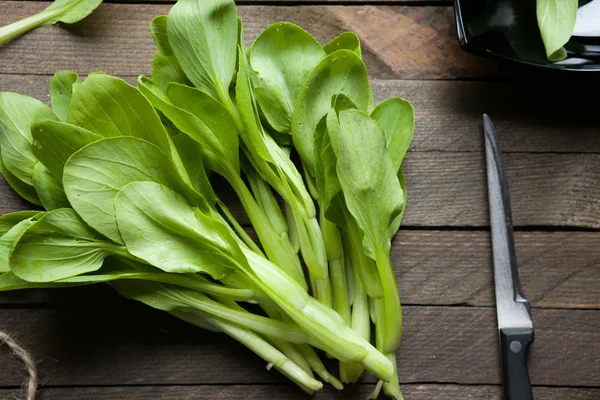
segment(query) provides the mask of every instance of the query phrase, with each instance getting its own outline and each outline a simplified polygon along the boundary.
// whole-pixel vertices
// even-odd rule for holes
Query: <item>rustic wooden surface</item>
[[[593,400],[600,398],[600,131],[597,103],[583,101],[582,93],[600,91],[600,80],[543,73],[475,57],[460,50],[454,34],[453,10],[450,1],[343,0],[247,0],[238,2],[248,42],[273,21],[295,21],[324,42],[349,29],[359,34],[377,100],[393,95],[411,100],[416,110],[415,136],[405,164],[410,199],[403,227],[393,242],[392,258],[404,307],[404,333],[398,366],[406,400],[502,399],[498,354],[480,114],[489,112],[497,127],[498,140],[505,153],[515,223],[517,255],[524,289],[532,303],[536,338],[530,354],[530,370],[536,400]],[[95,399],[302,399],[308,397],[275,371],[267,371],[263,362],[230,338],[191,327],[162,313],[120,298],[107,286],[54,290],[34,290],[0,294],[0,328],[14,335],[37,358],[44,383],[39,398],[48,400]],[[0,91],[20,92],[48,102],[47,88],[50,75],[63,68],[83,75],[98,70],[120,76],[133,84],[139,74],[150,74],[150,61],[155,51],[147,28],[152,17],[169,12],[169,1],[144,0],[134,4],[121,0],[106,2],[87,19],[70,27],[43,27],[0,47]],[[4,347],[0,347],[0,399],[19,396],[23,375],[17,362]],[[49,2],[0,0],[0,26],[43,9]],[[364,399],[373,387],[373,378],[367,374],[361,383],[339,394],[328,387],[314,399]],[[0,180],[0,214],[30,207]],[[229,196],[235,214],[244,220],[240,206]]]

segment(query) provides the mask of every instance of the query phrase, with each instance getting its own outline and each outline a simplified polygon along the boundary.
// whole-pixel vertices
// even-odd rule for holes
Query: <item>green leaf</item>
[[[360,40],[357,35],[352,32],[344,32],[326,44],[323,48],[327,55],[334,53],[336,51],[344,49],[352,51],[358,55],[362,60],[362,55],[361,51]]]
[[[326,57],[319,64],[311,73],[296,102],[292,119],[292,134],[295,146],[301,157],[303,163],[313,176],[315,172],[315,164],[313,144],[313,134],[318,123],[331,107],[332,96],[340,93],[346,95],[361,111],[370,112],[373,107],[373,97],[365,66],[361,59],[354,53],[348,50],[340,50]]]
[[[78,284],[59,283],[51,282],[29,282],[19,278],[10,272],[0,274],[0,292],[5,291],[28,289],[45,288],[57,288],[73,286],[78,286]]]
[[[199,118],[204,124],[208,128],[201,131],[193,132],[193,136],[189,131],[183,131],[203,145],[209,147],[216,156],[226,161],[237,171],[239,171],[239,146],[237,129],[235,122],[228,111],[223,106],[223,105],[203,91],[175,83],[169,85],[167,93],[174,105]]]
[[[102,0],[55,0],[51,5],[44,10],[36,14],[16,22],[0,28],[0,44],[38,27],[44,25],[54,24],[60,22],[69,24],[77,22],[85,18],[90,14],[101,4]]]
[[[93,74],[88,76],[82,84],[77,87],[67,111],[67,122],[81,127],[105,137],[132,136],[144,139],[156,145],[167,155],[171,155],[171,148],[168,135],[163,126],[158,115],[152,106],[139,90],[120,79],[112,76],[101,74]]]
[[[38,212],[32,216],[17,222],[16,224],[0,237],[0,272],[7,272],[11,270],[9,263],[9,257],[14,244],[29,227],[36,222],[37,214],[44,215]]]
[[[173,137],[173,142],[176,147],[185,168],[190,178],[194,189],[204,197],[209,205],[214,206],[216,202],[216,196],[210,182],[201,157],[197,156],[202,153],[201,144],[192,139],[187,135],[183,133],[179,133]]]
[[[168,15],[167,31],[172,50],[186,75],[195,86],[215,98],[220,98],[226,95],[233,77],[236,61],[236,46],[238,38],[238,23],[236,6],[232,0],[204,0],[200,3],[196,0],[179,0],[171,9]]]
[[[22,235],[14,247],[10,255],[10,263],[11,271],[18,277],[30,282],[49,282],[97,270],[101,267],[105,258],[112,254],[126,255],[124,247],[111,242],[89,227],[73,209],[59,209],[54,211],[47,213],[29,227]]]
[[[78,75],[76,73],[67,71],[59,71],[50,79],[50,94],[53,111],[61,121],[65,121],[66,117],[67,109],[72,97],[74,83],[78,83],[79,79]]]
[[[37,119],[31,128],[31,131],[34,142],[32,147],[33,153],[55,177],[62,181],[64,166],[71,155],[83,147],[93,142],[100,140],[103,136],[80,127],[62,122],[45,119]]]
[[[14,191],[26,200],[31,203],[35,205],[41,206],[42,204],[33,186],[27,184],[20,180],[11,173],[5,166],[0,156],[0,171],[6,181],[11,187]]]
[[[407,101],[398,97],[391,97],[378,104],[371,114],[371,118],[374,119],[383,130],[386,138],[387,150],[395,170],[399,171],[402,162],[408,150],[413,135],[414,127],[414,110],[411,104]]]
[[[152,67],[152,80],[159,86],[162,91],[166,93],[169,84],[173,82],[188,86],[193,86],[186,76],[177,60],[174,56],[166,56],[160,52],[157,52],[153,58]],[[139,83],[139,77],[138,79],[138,85]]]
[[[16,93],[2,92],[0,96],[0,138],[1,156],[5,166],[15,177],[28,185],[33,186],[32,176],[33,168],[38,161],[32,152],[31,146],[32,142],[31,129],[32,123],[38,118],[57,119],[50,108],[36,99]]]
[[[52,174],[50,172],[40,161],[34,166],[33,177],[34,186],[39,198],[45,209],[49,211],[61,208],[69,208],[70,206],[63,189],[62,182]]]
[[[222,223],[205,215],[197,209],[192,207],[184,197],[163,185],[153,182],[133,182],[123,188],[115,200],[115,208],[120,234],[130,253],[139,258],[165,271],[178,273],[195,272],[203,272],[218,280],[227,276],[236,265],[236,260],[244,258],[235,240],[226,226]]]
[[[388,230],[392,222],[401,211],[403,203],[403,194],[397,177],[391,161],[387,153],[385,136],[379,125],[366,114],[357,110],[346,110],[339,114],[340,119],[341,137],[337,168],[338,175],[349,211],[353,215],[364,234],[363,242],[366,254],[371,258],[376,259],[376,253],[383,247],[389,252]]]
[[[84,147],[70,157],[64,168],[63,182],[66,194],[72,206],[90,226],[117,243],[123,243],[120,236],[115,218],[113,201],[120,190],[129,183],[135,181],[153,181],[162,183],[182,192],[197,204],[203,203],[203,199],[184,184],[167,156],[154,145],[144,140],[132,137],[121,137],[100,140]]]
[[[242,48],[238,46],[239,58],[239,66],[235,88],[237,107],[239,110],[240,116],[246,128],[240,134],[252,156],[269,162],[273,162],[272,158],[265,144],[265,133],[262,127],[250,76],[246,59]]]
[[[560,61],[566,57],[566,51],[562,48],[568,41],[572,35],[575,27],[578,5],[578,0],[537,0],[536,7],[537,21],[548,59],[552,61]]]
[[[158,85],[148,78],[141,75],[138,79],[138,86],[144,95],[148,98],[152,105],[163,113],[173,124],[176,128],[200,143],[206,144],[201,146],[202,156],[209,169],[216,171],[221,174],[225,173],[227,167],[223,161],[224,157],[221,153],[219,142],[219,135],[215,137],[215,133],[199,118],[186,110],[176,106],[158,86]],[[209,142],[213,146],[208,146]]]
[[[407,200],[407,194],[406,181],[404,173],[401,167],[398,172],[398,180],[400,184],[403,194],[403,205],[402,210],[394,219],[390,226],[388,235],[391,241],[396,234],[401,224],[404,215],[406,210]]]
[[[365,113],[357,110],[346,110],[339,113],[341,138],[338,159],[337,171],[348,209],[354,218],[363,235],[363,250],[368,257],[375,260],[383,288],[385,319],[381,324],[385,329],[381,334],[383,352],[393,352],[400,344],[402,317],[395,279],[390,261],[390,228],[402,210],[404,203],[404,194],[390,158],[387,153],[385,136],[378,124]]]
[[[280,22],[270,26],[260,34],[252,46],[249,56],[249,61],[252,68],[262,78],[260,86],[255,88],[255,93],[259,104],[269,124],[276,130],[283,133],[291,133],[291,121],[294,104],[309,74],[326,55],[319,43],[307,32],[298,26],[288,22]]]
[[[314,145],[316,165],[315,175],[317,187],[319,194],[319,205],[327,212],[334,196],[341,191],[341,186],[337,174],[337,157],[333,149],[327,129],[327,116],[324,116],[317,126],[314,136]]]
[[[24,220],[35,216],[41,212],[37,210],[29,210],[25,211],[19,211],[6,214],[0,216],[0,237],[6,233],[15,226],[15,225]]]
[[[151,22],[151,34],[156,45],[158,49],[163,55],[168,56],[172,56],[173,54],[169,40],[167,30],[167,16],[164,15],[155,17]]]

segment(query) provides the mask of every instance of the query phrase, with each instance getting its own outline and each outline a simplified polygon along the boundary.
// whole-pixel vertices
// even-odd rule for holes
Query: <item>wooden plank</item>
[[[411,231],[400,231],[393,243],[391,257],[396,270],[398,290],[405,305],[456,305],[491,306],[495,305],[489,232],[435,231]],[[520,276],[526,293],[533,306],[551,308],[600,308],[600,232],[516,232],[516,244]],[[93,303],[114,304],[124,301],[107,286],[99,286],[61,290],[31,290],[0,293],[0,305],[15,304],[37,304],[69,306],[76,304],[89,305]]]
[[[392,96],[399,96],[410,100],[415,109],[415,131],[410,151],[430,151],[483,152],[483,146],[481,122],[483,113],[489,113],[496,124],[498,140],[505,152],[555,152],[600,153],[600,131],[595,112],[595,104],[584,99],[583,92],[600,92],[600,80],[567,81],[563,80],[549,81],[482,82],[478,81],[411,81],[395,79],[372,79],[372,88],[377,102]],[[36,98],[49,104],[48,89],[50,76],[24,75],[0,75],[0,90],[22,93]],[[135,85],[135,77],[125,77],[127,81]]]
[[[24,309],[0,310],[1,328],[23,344],[39,362],[41,378],[50,386],[209,384],[287,382],[277,371],[266,371],[264,363],[246,349],[224,336],[188,326],[162,313],[137,304],[127,304],[114,307],[75,309]],[[501,380],[497,347],[498,343],[495,312],[494,308],[456,307],[404,307],[403,340],[398,361],[401,383],[428,382],[470,384],[499,384]],[[580,310],[546,310],[534,309],[533,315],[536,332],[535,344],[531,348],[529,363],[532,383],[536,385],[600,387],[600,311]],[[0,352],[0,384],[4,386],[19,386],[22,380],[18,364],[4,347]],[[373,383],[373,376],[365,375],[365,381]]]
[[[237,5],[296,5],[294,4],[326,5],[339,3],[344,4],[365,4],[369,5],[378,4],[409,5],[418,5],[420,2],[428,5],[452,5],[452,0],[234,0]],[[151,4],[155,3],[160,4],[172,4],[176,2],[176,0],[145,0],[139,2]],[[104,3],[131,3],[131,0],[104,0]],[[0,0],[0,3],[8,1],[40,1],[40,0]],[[50,2],[53,0],[41,0],[43,2]]]
[[[278,21],[290,21],[298,24],[310,32],[323,43],[345,31],[352,30],[361,37],[365,62],[372,77],[384,78],[437,79],[484,76],[499,73],[496,64],[461,50],[454,32],[453,11],[450,7],[386,6],[239,6],[238,11],[245,25],[245,36],[250,43],[266,26]],[[150,74],[152,56],[156,53],[149,29],[150,20],[157,15],[168,13],[171,5],[125,4],[102,4],[94,13],[80,23],[65,27],[42,27],[0,47],[0,73],[51,74],[61,69],[74,70],[82,74],[97,71],[123,75]],[[0,26],[30,15],[41,10],[48,3],[36,2],[6,1],[0,11]]]
[[[311,397],[291,385],[277,385],[185,386],[157,386],[111,387],[60,388],[42,388],[40,392],[40,398],[44,400],[103,400],[107,399],[118,400],[159,399],[178,400],[188,400],[192,399],[201,400],[230,400],[242,398],[248,400],[263,400],[269,398],[292,400],[303,400],[311,398],[315,400],[336,399],[350,400],[355,399],[365,399],[375,386],[371,384],[362,384],[346,388],[342,391],[338,391],[328,386]],[[404,384],[401,389],[405,398],[413,400],[502,400],[502,390],[500,386],[483,386],[424,384]],[[562,388],[533,387],[534,397],[546,400],[597,400],[600,396],[600,389]],[[2,398],[10,398],[11,394],[19,392],[4,389],[0,391]]]
[[[600,185],[596,185],[600,177],[600,154],[543,154],[509,153],[505,158],[511,194],[514,221],[515,227],[551,227],[600,228]],[[408,154],[404,162],[409,197],[403,227],[488,227],[488,216],[485,171],[482,153],[421,153],[413,152]],[[0,182],[0,193],[7,193],[0,197],[0,214],[28,208],[24,202],[15,196],[2,178]],[[239,203],[229,191],[222,196],[242,224],[249,224],[247,219]]]

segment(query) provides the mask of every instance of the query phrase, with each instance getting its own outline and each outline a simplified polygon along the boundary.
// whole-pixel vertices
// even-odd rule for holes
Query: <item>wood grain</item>
[[[311,397],[293,386],[287,385],[276,384],[272,385],[178,386],[99,387],[73,388],[43,388],[39,396],[39,400],[136,400],[140,399],[165,400],[232,400],[236,399],[255,400],[263,400],[269,398],[292,400],[305,400],[310,398],[315,400],[336,399],[350,400],[355,399],[365,399],[375,386],[371,384],[362,384],[346,388],[342,391],[337,391],[330,387],[326,387]],[[500,386],[483,386],[424,384],[406,384],[401,387],[404,397],[411,400],[502,400],[502,390]],[[600,390],[595,389],[533,387],[534,397],[545,400],[597,400],[600,395]],[[8,398],[19,391],[0,390],[0,397]]]
[[[372,88],[377,102],[394,95],[408,99],[413,104],[415,111],[415,131],[410,151],[434,151],[483,152],[482,125],[482,113],[490,114],[496,126],[498,140],[505,152],[555,152],[600,153],[600,128],[596,116],[596,105],[580,94],[588,92],[600,92],[600,80],[572,81],[559,80],[553,81],[492,82],[472,81],[411,81],[395,79],[372,79]],[[48,88],[50,77],[34,75],[0,75],[0,90],[22,93],[36,98],[49,104]],[[136,77],[122,77],[135,86]]]
[[[139,304],[128,303],[111,308],[106,307],[0,310],[1,328],[19,340],[39,362],[40,373],[47,385],[69,386],[171,384],[217,384],[287,382],[277,371],[267,371],[263,362],[240,345],[224,336],[195,328]],[[501,380],[499,367],[496,317],[494,308],[436,307],[404,307],[403,341],[398,362],[401,381],[405,383],[429,382],[471,384],[499,384]],[[533,314],[536,338],[531,348],[529,363],[532,383],[536,385],[600,387],[600,311],[578,310],[535,310]],[[0,353],[0,385],[17,387],[22,380],[17,363],[3,347]],[[365,374],[365,381],[373,382],[372,376]]]
[[[495,305],[493,283],[489,232],[435,231],[400,231],[392,245],[391,259],[395,267],[398,290],[405,305],[456,305],[491,306]],[[524,289],[533,306],[553,308],[600,308],[600,232],[517,232],[516,242],[519,271]],[[14,304],[25,305],[29,304],[62,306],[85,305],[102,303],[108,306],[124,301],[105,285],[99,286],[58,290],[31,290],[0,293],[0,305]]]
[[[382,78],[439,79],[496,75],[500,72],[496,64],[461,50],[454,32],[453,11],[451,7],[390,6],[308,6],[239,6],[238,11],[244,23],[246,39],[250,43],[266,26],[278,21],[289,21],[299,24],[323,43],[345,31],[354,31],[361,38],[365,61],[371,76]],[[96,11],[82,22],[66,27],[42,27],[0,47],[0,73],[51,74],[61,69],[74,70],[82,74],[97,71],[123,75],[150,74],[151,60],[156,50],[150,35],[149,24],[153,17],[167,13],[172,5],[126,4],[102,4]],[[40,11],[48,3],[36,2],[6,1],[0,9],[0,26]]]
[[[514,224],[518,227],[553,227],[600,228],[600,154],[540,154],[512,153],[506,155],[505,161],[510,187]],[[403,224],[408,227],[488,227],[488,216],[485,171],[483,155],[476,153],[421,153],[413,152],[408,154],[404,162],[409,198]],[[7,193],[0,197],[0,214],[28,208],[25,203],[15,196],[2,178],[0,182],[0,193]],[[233,212],[241,223],[248,224],[248,220],[230,190],[223,192],[222,198],[230,205]],[[225,186],[216,184],[219,189]]]

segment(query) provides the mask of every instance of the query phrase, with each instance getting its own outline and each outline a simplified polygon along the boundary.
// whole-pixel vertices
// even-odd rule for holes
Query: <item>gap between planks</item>
[[[54,388],[42,388],[41,393],[44,400],[78,400],[84,398],[88,400],[112,399],[110,400],[165,399],[174,400],[205,399],[230,400],[242,398],[248,400],[263,400],[267,398],[276,398],[289,400],[364,399],[375,386],[371,384],[363,384],[347,388],[342,392],[336,391],[328,387],[311,397],[291,385],[259,385],[242,385],[154,386],[116,387],[94,387],[78,388],[74,387]],[[501,386],[481,385],[473,385],[405,384],[401,388],[407,399],[414,400],[458,400],[473,399],[500,400],[502,396],[502,390]],[[597,400],[600,395],[599,389],[560,388],[534,387],[533,391],[536,398],[547,400]],[[5,390],[0,390],[0,397],[7,397],[17,391]]]
[[[217,334],[193,327],[149,307],[131,301],[116,307],[78,309],[0,310],[0,319],[4,328],[39,360],[40,371],[47,385],[67,386],[183,384],[288,383],[277,371],[266,371],[264,362],[241,345],[221,334]],[[495,310],[487,308],[439,307],[407,307],[403,309],[404,318],[403,339],[399,353],[400,379],[403,384],[430,382],[472,384],[501,384],[501,378]],[[536,337],[530,351],[529,364],[532,384],[548,386],[600,387],[600,365],[597,361],[600,356],[600,311],[533,309],[533,315]],[[22,379],[15,362],[6,351],[0,351],[0,365],[10,366],[0,369],[0,383],[11,386],[19,385]],[[362,381],[372,383],[374,378],[367,373]],[[327,362],[334,371],[335,363]]]

